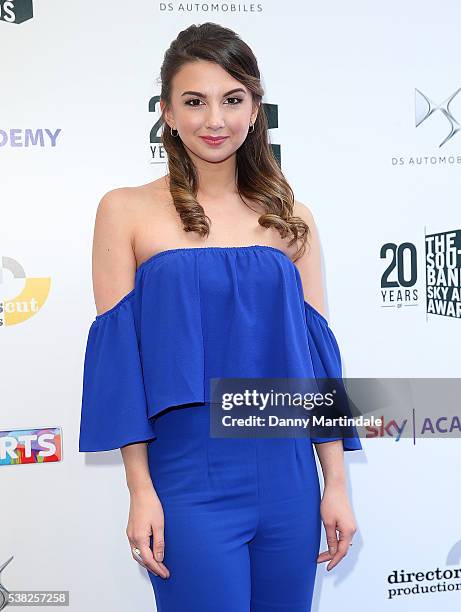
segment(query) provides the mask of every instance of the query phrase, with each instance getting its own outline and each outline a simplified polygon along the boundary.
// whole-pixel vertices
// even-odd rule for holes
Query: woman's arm
[[[129,188],[120,188],[109,192],[100,200],[96,215],[93,242],[92,265],[93,287],[97,313],[101,314],[111,308],[134,287],[137,264],[133,248],[133,229],[131,209],[133,205],[134,191]],[[136,547],[140,549],[144,565],[153,572],[163,577],[169,577],[169,571],[163,563],[164,547],[164,519],[162,506],[153,485],[148,466],[146,441],[123,446],[121,450],[130,497],[130,512],[126,532],[131,548]],[[150,546],[149,537],[153,534],[154,541],[154,556]],[[132,553],[134,560],[139,560]]]
[[[130,543],[130,547],[137,547],[140,551],[145,566],[156,574],[164,578],[168,578],[170,574],[168,569],[163,562],[165,545],[164,540],[164,517],[162,505],[153,485],[148,466],[147,453],[147,446],[145,442],[129,444],[121,448],[125,469],[127,484],[130,495],[130,506],[128,524],[126,530],[126,534]],[[153,551],[150,547],[150,534],[153,534]],[[132,555],[136,561],[136,556]]]
[[[348,497],[344,461],[343,440],[333,440],[314,444],[322,468],[324,484],[324,490],[320,510],[326,533],[328,550],[321,553],[318,558],[318,562],[330,561],[326,570],[331,570],[347,554],[353,535],[356,531],[355,521]],[[322,275],[320,241],[314,218],[309,208],[303,204],[295,202],[293,214],[303,219],[309,227],[310,231],[306,251],[302,257],[295,262],[299,270],[304,290],[304,299],[308,302],[325,317],[324,298],[324,287]]]
[[[318,563],[330,561],[326,568],[329,572],[346,556],[357,528],[354,516],[349,499],[344,466],[344,452],[341,439],[336,441],[324,442],[316,444],[316,449],[322,469],[324,482],[324,487],[320,510],[322,520],[324,525],[328,549],[319,554],[317,559]]]

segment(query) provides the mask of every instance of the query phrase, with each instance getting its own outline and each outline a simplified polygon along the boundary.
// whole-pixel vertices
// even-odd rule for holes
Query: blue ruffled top
[[[89,329],[84,361],[79,451],[84,452],[112,450],[134,442],[146,441],[155,438],[155,417],[168,407],[211,400],[209,378],[310,377],[342,378],[341,357],[337,341],[326,319],[306,301],[298,268],[284,252],[272,246],[253,245],[237,247],[188,247],[165,250],[150,257],[137,269],[134,288],[109,310],[96,316]],[[313,443],[342,439],[344,450],[359,450],[363,447],[358,437],[311,438]]]

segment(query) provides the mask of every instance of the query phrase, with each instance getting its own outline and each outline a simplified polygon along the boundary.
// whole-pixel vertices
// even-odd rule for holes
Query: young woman
[[[98,313],[90,329],[85,357],[80,438],[80,452],[121,448],[131,500],[127,534],[134,559],[148,570],[159,612],[268,612],[272,611],[303,612],[310,610],[317,563],[328,561],[329,571],[346,555],[356,528],[346,488],[343,451],[362,449],[358,437],[316,438],[227,438],[210,436],[210,378],[215,377],[341,377],[341,361],[338,345],[325,317],[318,234],[309,208],[296,200],[271,151],[265,115],[261,107],[263,93],[257,62],[250,48],[232,31],[210,22],[183,30],[166,52],[161,72],[161,110],[165,123],[162,138],[168,158],[169,174],[144,186],[112,190],[103,197],[97,210],[93,248],[93,281]],[[313,444],[323,469],[324,489],[321,497]],[[326,530],[328,549],[319,555],[321,519]]]

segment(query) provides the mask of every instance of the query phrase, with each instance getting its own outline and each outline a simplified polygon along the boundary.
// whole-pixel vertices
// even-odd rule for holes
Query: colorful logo
[[[15,465],[20,464],[54,462],[61,461],[62,455],[62,436],[60,427],[54,427],[52,428],[27,429],[0,431],[0,465]]]
[[[7,325],[14,325],[25,321],[38,313],[44,304],[48,296],[51,283],[51,277],[27,277],[24,269],[17,260],[3,255],[1,262],[0,275],[0,326]],[[5,298],[4,294],[13,292],[17,290],[16,296],[9,298]],[[19,285],[19,290],[15,289]]]

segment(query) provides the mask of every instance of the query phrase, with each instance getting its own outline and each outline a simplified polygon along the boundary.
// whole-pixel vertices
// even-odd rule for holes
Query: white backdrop
[[[22,2],[0,3],[1,95],[0,99],[1,303],[1,437],[17,430],[62,428],[52,440],[63,448],[61,460],[28,464],[0,456],[1,504],[0,565],[15,555],[0,575],[0,582],[9,590],[69,590],[72,611],[154,609],[152,587],[145,571],[132,559],[125,533],[129,501],[120,452],[78,454],[78,444],[83,356],[89,326],[95,315],[91,278],[91,244],[95,212],[100,197],[112,188],[145,183],[167,173],[164,161],[150,146],[149,133],[160,112],[148,113],[149,98],[161,92],[157,80],[164,51],[178,32],[192,23],[213,21],[235,29],[255,51],[263,77],[267,103],[278,107],[278,127],[270,131],[271,142],[281,146],[282,167],[298,199],[311,207],[322,239],[329,321],[342,349],[345,377],[459,377],[460,316],[427,313],[425,234],[452,232],[461,232],[460,208],[461,132],[439,146],[461,120],[461,92],[446,109],[442,103],[461,87],[459,26],[461,7],[453,1],[440,4],[411,0],[407,3],[331,2],[325,7],[313,2],[167,3],[143,0],[130,5],[121,0],[91,2],[35,0],[33,17],[13,24],[8,17]],[[459,610],[461,576],[414,582],[408,586],[440,585],[428,593],[407,593],[390,599],[388,577],[393,572],[453,571],[461,566],[457,465],[461,455],[459,440],[362,439],[365,452],[345,454],[358,530],[349,555],[331,572],[319,565],[313,610],[321,612],[337,607],[365,610]],[[417,277],[409,297],[399,301],[396,288],[383,288],[383,276],[392,262],[390,246],[384,259],[380,255],[383,245],[413,244]],[[432,101],[434,112],[415,127],[430,109],[422,94]],[[391,268],[388,280],[398,281],[397,268]],[[17,295],[29,296],[25,307]]]

